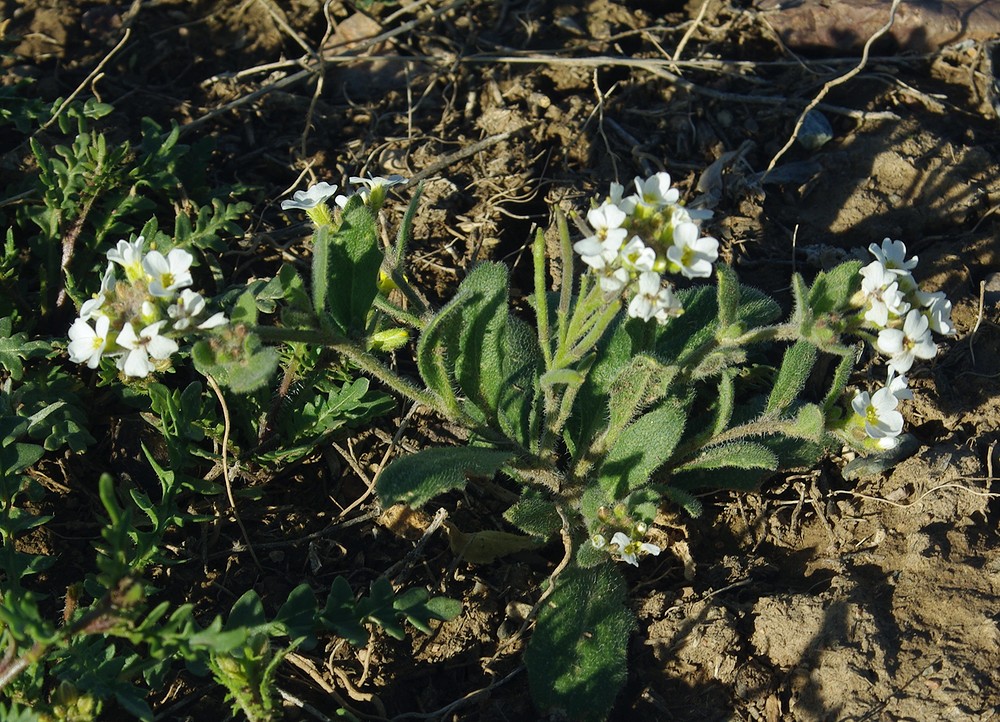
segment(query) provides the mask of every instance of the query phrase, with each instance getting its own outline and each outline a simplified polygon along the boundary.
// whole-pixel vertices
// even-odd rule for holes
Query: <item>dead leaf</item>
[[[452,523],[445,520],[443,525],[449,538],[449,544],[453,553],[472,564],[489,564],[499,558],[516,552],[539,548],[544,543],[536,539],[516,534],[490,530],[470,533],[465,533]]]

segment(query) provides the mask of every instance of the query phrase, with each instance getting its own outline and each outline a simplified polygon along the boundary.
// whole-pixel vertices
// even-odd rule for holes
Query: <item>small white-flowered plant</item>
[[[176,338],[181,332],[194,330],[203,331],[225,325],[228,321],[221,312],[205,317],[207,303],[201,295],[187,288],[194,282],[190,271],[194,259],[188,251],[176,248],[164,254],[156,250],[145,251],[145,239],[141,236],[130,242],[122,240],[106,254],[109,262],[102,280],[100,291],[81,305],[79,317],[72,324],[68,333],[70,341],[67,348],[70,360],[95,369],[105,357],[114,359],[117,367],[125,376],[141,378],[167,364],[170,358],[179,348]],[[115,273],[118,266],[124,270],[125,280],[118,280]]]

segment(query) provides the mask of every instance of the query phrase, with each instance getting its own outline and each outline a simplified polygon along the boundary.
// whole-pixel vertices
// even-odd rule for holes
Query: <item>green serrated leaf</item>
[[[514,456],[512,452],[473,447],[447,447],[426,449],[397,459],[384,469],[376,484],[376,490],[384,505],[404,503],[417,508],[437,495],[465,486],[469,476],[491,477]]]
[[[558,578],[555,590],[538,616],[532,638],[525,653],[525,660],[532,697],[543,713],[554,712],[580,722],[605,720],[626,677],[627,641],[635,623],[633,616],[626,606],[625,583],[620,573],[609,563],[590,569],[567,568]]]
[[[334,579],[319,621],[326,628],[345,638],[352,644],[356,646],[362,646],[367,643],[369,635],[365,627],[361,624],[360,617],[354,593],[349,584],[343,577],[338,576]]]
[[[805,341],[798,341],[787,349],[766,406],[766,411],[781,414],[793,404],[808,379],[816,359],[817,351],[815,346]]]

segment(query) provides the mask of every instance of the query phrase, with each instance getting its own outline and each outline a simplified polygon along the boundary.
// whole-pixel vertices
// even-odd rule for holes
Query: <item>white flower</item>
[[[676,227],[673,232],[673,244],[666,252],[667,258],[680,273],[688,278],[707,277],[711,275],[712,265],[718,258],[718,241],[711,237],[699,237],[699,229],[695,224],[688,222],[683,222]]]
[[[206,330],[222,326],[228,323],[228,319],[223,312],[217,312],[198,325],[197,328],[202,330]]]
[[[633,272],[639,273],[652,271],[656,259],[656,255],[654,250],[646,246],[639,236],[633,236],[631,240],[620,250],[619,254],[624,268]]]
[[[896,329],[881,330],[876,341],[879,350],[890,357],[888,364],[889,368],[898,374],[904,374],[911,368],[915,358],[930,359],[936,355],[936,347],[931,337],[928,319],[916,308],[907,313],[902,330]]]
[[[652,272],[644,272],[639,275],[637,294],[630,303],[628,309],[628,316],[648,321],[654,318],[660,323],[665,323],[672,316],[678,315],[681,307],[669,288],[661,287],[661,280],[659,274]]]
[[[367,191],[371,191],[377,188],[386,188],[401,184],[406,183],[407,179],[400,175],[394,174],[387,177],[377,176],[372,176],[367,178],[354,176],[349,178],[350,183],[357,185],[364,185]]]
[[[893,369],[889,369],[887,380],[885,388],[889,390],[897,400],[906,400],[914,398],[912,392],[908,386],[908,378],[904,375],[897,375]]]
[[[79,315],[81,320],[89,320],[96,316],[103,315],[101,309],[105,301],[107,296],[115,287],[115,283],[114,264],[109,261],[106,271],[104,275],[99,293],[82,304]]]
[[[120,240],[115,247],[107,252],[107,259],[122,266],[129,281],[133,282],[144,277],[142,268],[144,239],[142,235],[131,242]]]
[[[902,317],[910,308],[910,304],[905,300],[905,296],[899,290],[898,276],[886,270],[877,260],[861,270],[862,280],[862,291],[868,301],[869,306],[864,315],[865,320],[880,328],[884,328],[888,326],[890,318],[894,319]]]
[[[610,299],[621,294],[622,291],[629,282],[630,277],[627,271],[622,267],[615,268],[608,266],[600,270],[599,284],[606,300]]]
[[[96,318],[96,329],[91,327],[87,321],[81,318],[76,319],[68,331],[70,342],[67,349],[71,360],[76,363],[85,363],[89,368],[93,369],[97,367],[106,348],[109,334],[110,320],[107,316],[101,315]]]
[[[150,361],[150,357],[159,360],[167,359],[172,354],[178,350],[178,345],[175,341],[159,334],[161,329],[166,323],[165,319],[144,327],[137,336],[130,322],[126,322],[122,331],[118,334],[117,343],[128,352],[118,359],[118,368],[124,372],[126,376],[137,377],[144,377],[156,369],[154,364]]]
[[[951,322],[952,304],[943,292],[936,292],[932,293],[917,291],[916,295],[919,302],[924,308],[923,312],[928,321],[930,329],[935,332],[945,335],[953,334],[955,330]]]
[[[870,243],[869,250],[883,267],[889,271],[901,275],[908,275],[911,270],[917,266],[918,258],[916,255],[912,259],[906,260],[906,246],[902,241],[892,240],[887,237],[882,242],[880,247]]]
[[[638,558],[640,553],[651,554],[655,556],[660,554],[661,549],[657,546],[650,543],[644,543],[631,540],[624,532],[616,532],[612,538],[610,544],[617,547],[620,556],[622,560],[634,566],[638,566]]]
[[[898,399],[889,387],[880,389],[870,396],[868,392],[858,392],[851,403],[854,411],[863,421],[867,435],[876,441],[879,447],[883,449],[889,449],[894,448],[903,427],[903,416],[896,410]]]
[[[182,249],[177,248],[170,250],[166,257],[158,251],[149,251],[142,263],[143,268],[151,279],[149,283],[149,292],[154,296],[164,298],[171,298],[177,290],[190,285],[193,281],[190,270],[194,258],[190,253]]]
[[[645,321],[652,319],[656,314],[658,302],[658,297],[661,286],[661,280],[659,274],[651,271],[640,274],[638,284],[638,291],[636,295],[631,301],[628,308],[629,317],[640,318]]]
[[[337,186],[325,182],[321,182],[311,186],[305,191],[296,191],[293,195],[293,199],[281,201],[281,210],[297,209],[302,210],[309,210],[318,206],[336,193]]]
[[[606,547],[608,543],[605,537],[601,534],[595,533],[590,539],[592,546],[596,549],[602,549]]]
[[[627,236],[627,230],[621,227],[626,218],[626,214],[614,204],[605,203],[598,207],[590,210],[587,215],[587,220],[596,233],[574,244],[573,248],[587,265],[599,270],[612,263],[617,258],[623,242]]]
[[[631,215],[639,201],[639,197],[634,194],[624,197],[624,186],[616,182],[611,182],[608,202],[622,210],[627,215]]]
[[[184,330],[191,326],[195,319],[205,311],[206,301],[201,295],[189,289],[183,289],[176,302],[167,309],[168,316],[174,321],[173,328],[179,331]],[[203,328],[203,324],[197,327]]]
[[[639,177],[634,178],[640,202],[644,205],[659,209],[678,202],[679,197],[679,191],[671,187],[671,179],[668,173],[660,172],[644,180]]]

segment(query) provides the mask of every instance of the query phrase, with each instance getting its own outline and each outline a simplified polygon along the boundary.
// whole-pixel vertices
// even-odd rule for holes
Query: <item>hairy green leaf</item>
[[[766,406],[768,412],[782,413],[792,405],[807,381],[816,359],[817,351],[815,346],[805,341],[798,341],[787,349]]]
[[[557,580],[555,589],[538,616],[532,638],[525,653],[525,660],[532,697],[544,713],[554,712],[580,722],[600,721],[606,718],[626,677],[627,643],[635,622],[627,607],[624,580],[612,564],[606,563],[591,569],[567,568]]]
[[[658,407],[640,417],[623,431],[618,440],[612,447],[600,469],[599,484],[615,499],[621,499],[626,493],[647,483],[654,472],[669,460],[683,433],[686,421],[685,408],[677,400],[669,399]]]
[[[513,456],[513,452],[474,447],[443,447],[426,449],[397,459],[387,466],[380,475],[376,485],[377,492],[384,505],[404,503],[414,507],[420,506],[435,496],[464,486],[469,476],[491,477]]]
[[[561,520],[552,500],[541,491],[532,487],[524,487],[519,500],[504,512],[503,516],[508,521],[526,533],[543,539],[547,539],[557,532],[562,526]]]
[[[676,468],[676,472],[688,471],[702,469],[713,469],[729,467],[735,468],[777,470],[779,461],[774,452],[763,445],[747,441],[740,442],[726,443],[705,448],[692,460]]]
[[[324,239],[322,252],[326,254],[326,264],[322,266],[319,254],[314,260],[313,277],[313,300],[317,313],[328,312],[342,331],[357,333],[365,327],[367,316],[377,292],[378,275],[383,259],[378,246],[378,236],[376,218],[358,196],[353,196],[344,209],[338,227],[329,232],[329,238]],[[319,251],[321,231],[326,227],[321,227],[314,242],[314,254]],[[320,284],[321,295],[317,296],[317,284]],[[321,300],[324,306],[316,307]]]

